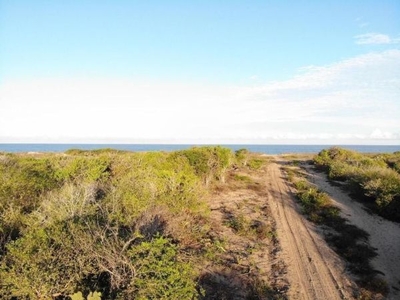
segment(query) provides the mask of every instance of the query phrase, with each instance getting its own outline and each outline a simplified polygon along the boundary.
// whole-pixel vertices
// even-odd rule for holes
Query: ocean
[[[70,149],[93,150],[97,149],[110,148],[119,150],[136,151],[168,151],[183,150],[195,146],[202,146],[204,145],[186,144],[35,144],[31,143],[27,144],[19,143],[10,144],[0,144],[0,152],[63,152]],[[233,144],[222,144],[221,146],[227,147],[235,151],[242,148],[245,148],[252,152],[268,154],[311,153],[317,153],[323,149],[326,149],[333,146],[336,146],[365,153],[391,153],[396,151],[400,151],[400,145],[279,145],[273,144],[255,145]]]

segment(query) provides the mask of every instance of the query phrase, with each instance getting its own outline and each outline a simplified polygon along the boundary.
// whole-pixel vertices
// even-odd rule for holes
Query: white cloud
[[[355,36],[356,44],[364,45],[367,44],[393,44],[400,43],[400,38],[392,38],[389,36],[384,34],[378,33],[365,33],[367,34],[363,34]]]
[[[377,128],[371,133],[369,137],[372,139],[397,139],[399,138],[397,134],[389,132],[385,132]]]
[[[160,139],[178,141],[198,139],[202,141],[232,139],[237,141],[260,140],[271,140],[277,142],[284,140],[315,141],[343,140],[352,141],[384,139],[399,142],[400,122],[400,50],[391,50],[383,52],[366,54],[324,66],[311,66],[304,68],[293,79],[249,86],[225,86],[163,82],[140,82],[127,79],[72,79],[68,80],[48,79],[4,83],[0,85],[0,142],[12,138],[60,139],[67,142],[73,139],[91,139],[112,138],[116,140]]]
[[[303,138],[305,132],[307,137],[319,139],[327,137],[334,139],[374,139],[378,137],[369,135],[376,127],[387,133],[378,138],[393,139],[399,139],[398,135],[392,133],[400,131],[400,122],[398,117],[400,113],[400,50],[392,50],[383,52],[367,54],[322,67],[311,66],[303,69],[301,74],[290,80],[271,83],[241,91],[241,98],[252,104],[252,119],[255,123],[248,127],[254,131],[264,133],[268,136],[274,136],[274,132],[278,132],[282,136]]]
[[[251,100],[257,99],[261,104],[254,105],[269,107],[278,107],[282,110],[282,114],[278,116],[274,114],[270,117],[286,120],[302,115],[307,116],[312,115],[316,117],[324,112],[331,113],[334,117],[341,109],[347,111],[353,116],[357,113],[356,109],[366,110],[370,109],[372,114],[377,109],[387,111],[394,108],[399,109],[400,83],[400,50],[392,50],[379,53],[371,53],[322,67],[308,67],[306,71],[290,80],[270,83],[253,88],[248,88],[246,92],[242,91],[242,97]],[[391,105],[386,108],[386,104]],[[292,111],[293,115],[288,113]]]

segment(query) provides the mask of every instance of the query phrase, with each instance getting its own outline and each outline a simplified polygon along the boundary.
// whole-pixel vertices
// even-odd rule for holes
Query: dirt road
[[[287,264],[287,275],[290,286],[288,294],[289,299],[347,299],[351,298],[351,281],[345,276],[343,263],[331,249],[327,246],[325,242],[317,233],[313,225],[305,219],[301,214],[288,185],[284,179],[279,163],[272,163],[268,165],[267,175],[269,202],[272,213],[276,223],[278,238],[281,244],[283,258]]]
[[[387,299],[400,299],[400,224],[386,220],[375,214],[371,214],[367,212],[362,204],[353,200],[338,187],[331,185],[327,179],[326,175],[321,173],[315,172],[310,166],[305,169],[312,175],[311,180],[320,188],[329,194],[334,204],[341,209],[343,217],[347,218],[351,224],[353,224],[369,233],[369,237],[370,245],[377,249],[378,256],[372,260],[373,267],[382,274],[389,285],[390,291]]]

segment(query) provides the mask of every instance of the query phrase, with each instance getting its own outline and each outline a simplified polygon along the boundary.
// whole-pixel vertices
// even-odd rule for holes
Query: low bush
[[[233,164],[234,158],[232,151],[229,149],[218,146],[214,147],[195,147],[190,149],[177,152],[176,155],[180,155],[186,157],[193,168],[195,172],[195,174],[203,179],[207,186],[213,179],[219,180],[223,182],[225,181],[225,174],[228,168]]]
[[[235,155],[236,161],[239,165],[246,166],[249,158],[249,154],[250,154],[248,150],[243,148],[236,151],[235,150]]]
[[[56,174],[59,179],[63,181],[88,182],[93,182],[103,180],[107,180],[107,177],[111,175],[111,161],[109,157],[105,156],[77,156],[73,157],[67,157],[63,159],[59,160],[59,164],[58,169]]]
[[[247,164],[248,165],[250,169],[255,170],[256,170],[260,169],[263,165],[265,161],[261,159],[256,158],[253,158],[249,159],[249,160]]]
[[[143,242],[127,252],[135,267],[136,272],[126,290],[118,296],[122,299],[132,298],[139,299],[170,299],[174,298],[179,299],[193,299],[198,295],[195,282],[196,274],[191,264],[179,260],[178,255],[178,248],[166,238],[161,236],[157,236],[148,242]]]
[[[298,197],[300,198],[304,212],[307,214],[311,214],[316,213],[324,207],[329,203],[329,199],[327,195],[324,193],[315,188],[311,187],[310,186],[307,190],[301,191],[298,193]]]
[[[400,151],[398,151],[391,154],[386,154],[383,158],[386,163],[388,166],[389,167],[394,170],[398,173],[400,173]]]
[[[49,159],[45,158],[18,157],[17,155],[7,156],[7,159],[0,160],[0,203],[4,208],[10,202],[19,207],[25,212],[29,212],[36,208],[39,202],[39,196],[44,193],[59,186],[59,182],[56,176],[55,171]]]

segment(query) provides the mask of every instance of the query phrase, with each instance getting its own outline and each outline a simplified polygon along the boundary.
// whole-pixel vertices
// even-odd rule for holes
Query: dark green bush
[[[188,263],[183,262],[178,259],[178,248],[168,239],[160,236],[156,236],[150,242],[143,242],[130,250],[128,254],[136,270],[135,276],[130,283],[128,289],[119,295],[122,299],[132,298],[139,299],[194,299],[198,294],[196,288],[195,277],[195,273],[192,266]]]
[[[0,202],[4,205],[7,203],[13,203],[13,205],[20,207],[25,211],[30,211],[37,206],[39,199],[38,199],[41,194],[57,187],[59,182],[56,176],[52,165],[47,158],[41,158],[25,157],[11,156],[0,161]]]
[[[86,262],[84,253],[81,253],[79,248],[75,248],[73,244],[73,237],[54,231],[54,228],[50,229],[38,228],[39,229],[31,230],[22,237],[14,242],[8,244],[7,255],[5,255],[0,266],[0,298],[5,299],[14,299],[16,296],[19,299],[50,299],[53,294],[57,294],[72,293],[77,284],[85,274],[92,271],[91,264]]]

